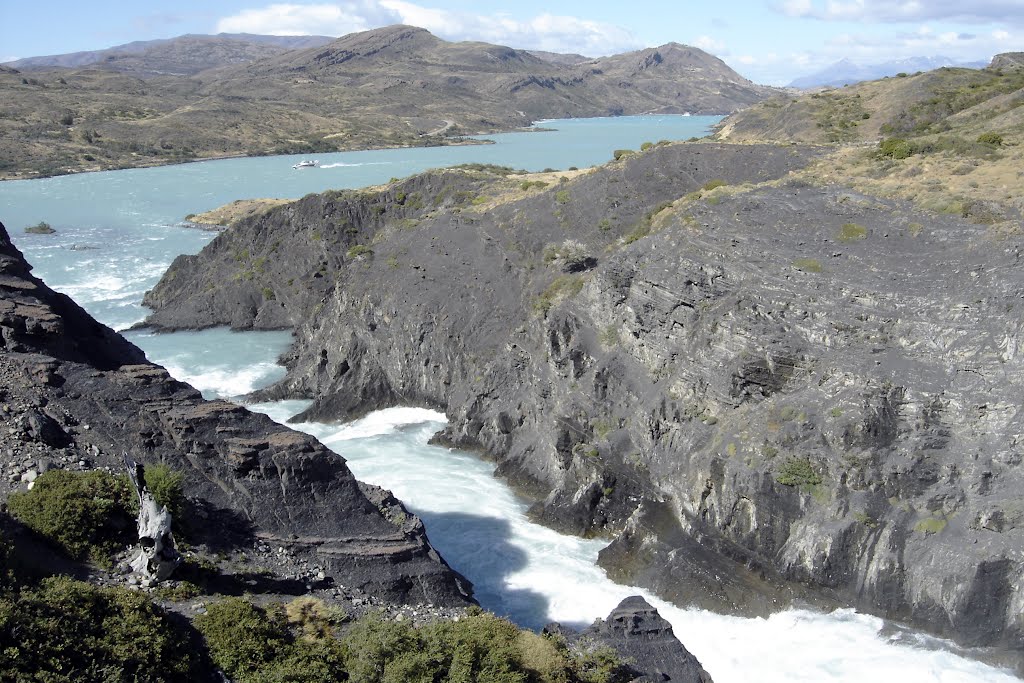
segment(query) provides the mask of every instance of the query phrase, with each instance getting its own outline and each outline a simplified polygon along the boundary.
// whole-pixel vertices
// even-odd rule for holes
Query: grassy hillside
[[[1009,56],[1000,55],[987,70],[944,68],[930,72],[884,79],[793,97],[775,97],[728,118],[717,133],[719,139],[737,142],[776,141],[810,143],[835,147],[835,152],[807,172],[808,179],[847,184],[879,195],[907,198],[930,210],[957,214],[988,224],[1018,224],[1024,204],[1019,189],[1024,183],[1024,73]]]
[[[726,113],[768,97],[774,91],[749,82],[717,59],[697,49],[675,44],[584,62],[544,59],[525,51],[477,42],[450,43],[415,27],[396,26],[345,36],[326,45],[282,51],[279,47],[185,38],[82,68],[0,72],[0,177],[30,177],[99,169],[140,166],[236,155],[324,152],[385,147],[444,144],[464,134],[514,129],[541,118],[658,113]],[[193,74],[200,65],[218,65]]]

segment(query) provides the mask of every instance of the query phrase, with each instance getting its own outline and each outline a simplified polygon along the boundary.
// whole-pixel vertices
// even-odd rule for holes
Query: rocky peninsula
[[[348,419],[385,406],[415,404],[444,409],[451,422],[437,439],[496,459],[499,474],[535,500],[533,515],[558,529],[610,539],[600,561],[612,577],[650,587],[678,604],[759,615],[801,599],[839,601],[971,644],[1022,650],[1021,467],[1015,397],[1019,391],[1020,235],[818,181],[822,148],[785,145],[657,144],[553,186],[499,169],[457,169],[414,176],[379,190],[311,196],[233,225],[196,256],[181,256],[147,298],[155,328],[176,329],[228,325],[241,329],[294,328],[297,340],[285,359],[289,376],[259,396],[313,398],[302,419]]]

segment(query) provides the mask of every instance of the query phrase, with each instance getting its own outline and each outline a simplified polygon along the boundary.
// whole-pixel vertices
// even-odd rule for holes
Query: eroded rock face
[[[576,533],[615,536],[601,563],[622,581],[643,583],[681,603],[756,614],[783,606],[804,588],[971,643],[1024,648],[1020,432],[1022,241],[955,218],[918,213],[909,205],[796,183],[721,192],[662,208],[716,178],[733,185],[779,178],[812,155],[798,147],[677,145],[652,150],[569,182],[480,209],[433,202],[412,227],[383,219],[351,223],[352,232],[325,229],[366,206],[382,205],[385,218],[401,185],[347,204],[316,197],[226,231],[200,256],[178,264],[152,296],[158,324],[183,324],[194,310],[197,325],[233,322],[238,310],[208,284],[226,280],[226,253],[268,254],[285,236],[302,247],[273,261],[267,282],[308,276],[307,264],[345,251],[346,240],[373,245],[373,255],[338,259],[317,295],[299,294],[284,306],[299,338],[288,357],[289,376],[267,395],[314,397],[306,418],[337,418],[400,402],[443,407],[451,420],[440,440],[495,456],[499,474],[538,499],[532,513],[550,525]],[[543,255],[571,238],[598,263],[571,274]],[[425,188],[455,182],[430,174],[404,182]],[[324,239],[313,246],[302,238],[318,226]],[[241,325],[260,326],[263,307]],[[265,286],[256,277],[246,292]]]
[[[676,637],[670,624],[642,596],[632,596],[625,599],[603,620],[599,620],[581,633],[580,637],[611,647],[627,660],[631,661],[638,681],[653,682],[670,681],[676,683],[713,683],[712,679],[699,662]]]
[[[142,463],[164,462],[184,473],[184,491],[192,502],[194,543],[222,549],[249,545],[258,540],[310,557],[338,582],[392,601],[449,605],[469,603],[471,586],[449,568],[428,543],[421,521],[407,513],[399,525],[385,518],[387,507],[401,504],[368,487],[379,503],[371,502],[342,460],[311,437],[288,430],[266,417],[224,401],[205,401],[194,388],[172,379],[163,368],[149,363],[139,349],[93,319],[67,297],[56,293],[30,274],[28,266],[0,224],[0,387],[4,426],[1,456],[11,465],[27,459],[81,469],[104,467],[120,471],[123,451]],[[3,494],[19,482],[3,481]]]

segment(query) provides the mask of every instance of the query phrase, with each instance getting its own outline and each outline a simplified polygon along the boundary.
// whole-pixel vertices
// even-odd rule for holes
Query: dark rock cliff
[[[314,561],[335,581],[389,601],[449,605],[467,604],[469,587],[433,550],[417,517],[393,514],[398,502],[379,489],[357,482],[342,460],[312,438],[284,428],[265,417],[224,401],[205,401],[194,388],[170,378],[165,369],[148,362],[141,350],[93,319],[66,296],[54,292],[34,276],[0,224],[0,397],[3,429],[1,457],[7,467],[28,461],[36,471],[66,463],[73,469],[104,467],[120,469],[122,451],[145,463],[164,462],[184,473],[184,489],[196,518],[188,520],[192,542],[225,549],[265,544]],[[0,494],[11,490],[12,480],[1,483]]]
[[[954,218],[918,212],[912,206],[795,181],[766,183],[806,164],[815,153],[802,147],[664,145],[543,190],[517,188],[514,182],[458,171],[428,173],[375,192],[313,196],[231,228],[196,257],[181,258],[147,299],[158,326],[296,327],[297,340],[286,358],[290,375],[265,395],[314,397],[305,418],[334,419],[397,403],[441,406],[451,420],[441,439],[497,458],[499,474],[536,497],[535,516],[566,531],[615,538],[600,558],[611,577],[647,585],[674,601],[747,614],[776,609],[807,589],[977,645],[1024,648],[1020,432],[1020,239]]]
[[[627,661],[632,662],[634,681],[649,683],[668,681],[679,683],[713,683],[712,678],[697,659],[683,645],[674,634],[672,626],[642,596],[631,596],[621,601],[604,620],[599,620],[579,634],[569,634],[570,639],[588,641],[612,647]],[[559,624],[549,626],[546,630],[565,633]]]

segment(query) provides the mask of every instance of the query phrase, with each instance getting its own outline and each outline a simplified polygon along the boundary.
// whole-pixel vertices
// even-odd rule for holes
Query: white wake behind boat
[[[309,168],[318,167],[320,162],[317,160],[303,160],[293,166],[293,169]]]

